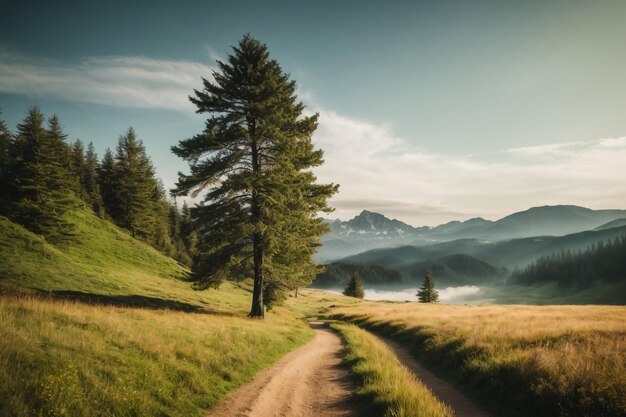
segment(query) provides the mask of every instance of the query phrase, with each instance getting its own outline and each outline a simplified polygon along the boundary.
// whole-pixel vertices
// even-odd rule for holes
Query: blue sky
[[[310,110],[321,112],[320,127],[313,140],[326,151],[326,165],[316,171],[321,180],[341,183],[341,192],[332,200],[337,210],[332,217],[349,218],[363,209],[374,210],[419,226],[479,216],[495,219],[514,211],[545,204],[577,204],[595,208],[626,208],[626,47],[626,1],[554,1],[398,2],[338,1],[138,2],[0,1],[0,107],[7,122],[13,128],[30,105],[39,105],[46,114],[57,113],[71,139],[93,141],[100,154],[132,125],[144,141],[159,174],[169,188],[185,165],[169,152],[169,147],[201,130],[203,122],[185,98],[211,73],[215,58],[224,57],[246,31],[268,44],[271,53],[297,81],[300,95]]]

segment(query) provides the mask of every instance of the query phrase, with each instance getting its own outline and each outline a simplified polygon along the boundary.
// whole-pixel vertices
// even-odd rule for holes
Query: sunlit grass
[[[383,343],[374,336],[355,326],[335,323],[331,326],[340,333],[346,345],[347,353],[346,359],[351,366],[352,371],[359,376],[360,382],[357,394],[365,397],[377,407],[380,415],[387,417],[453,417],[453,413],[449,408],[438,400],[435,396],[400,363],[393,352]]]
[[[581,415],[612,416],[626,415],[626,307],[592,306],[478,306],[422,305],[415,303],[373,303],[369,302],[348,308],[340,307],[334,310],[334,317],[355,321],[361,325],[403,338],[421,359],[460,377],[463,384],[482,394],[483,398],[495,398],[515,409],[524,411],[527,415],[546,416],[577,416]]]
[[[0,389],[0,416],[202,416],[230,390],[250,380],[257,371],[272,364],[288,351],[307,342],[313,334],[306,324],[298,318],[298,309],[277,308],[262,321],[245,319],[250,301],[249,285],[226,283],[220,290],[194,291],[188,282],[182,281],[186,269],[148,246],[131,238],[127,233],[84,210],[77,210],[67,216],[77,227],[76,241],[62,245],[54,245],[0,216]]]
[[[311,332],[304,323],[283,312],[270,315],[264,322],[241,318],[179,312],[168,310],[129,309],[106,306],[95,306],[65,301],[48,301],[26,297],[0,298],[0,416],[31,416],[35,415],[58,416],[200,416],[219,401],[227,391],[251,379],[256,372],[274,362],[288,351],[310,340]]]

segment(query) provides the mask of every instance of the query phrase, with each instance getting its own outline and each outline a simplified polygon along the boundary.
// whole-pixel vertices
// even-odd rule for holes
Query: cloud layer
[[[194,111],[188,97],[193,88],[201,87],[201,77],[210,78],[212,67],[197,62],[158,60],[144,57],[128,56],[90,57],[71,64],[49,59],[29,57],[0,49],[0,91],[10,93],[59,98],[74,101],[132,108],[155,108],[188,111]]]
[[[390,128],[348,118],[329,110],[319,109],[321,115],[319,128],[315,138],[316,144],[325,150],[326,164],[316,171],[320,180],[336,182],[341,185],[340,194],[333,199],[337,217],[348,218],[357,214],[362,209],[377,210],[415,225],[436,224],[456,218],[465,219],[479,215],[496,219],[515,211],[546,204],[577,204],[595,208],[626,208],[626,137],[602,139],[527,147],[498,151],[492,153],[460,156],[438,154],[421,149],[394,135]]]

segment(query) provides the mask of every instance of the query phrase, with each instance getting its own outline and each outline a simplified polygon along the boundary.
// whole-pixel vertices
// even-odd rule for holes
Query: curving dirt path
[[[341,359],[343,347],[339,337],[321,323],[312,322],[311,325],[316,333],[315,338],[306,345],[288,354],[272,367],[260,373],[251,382],[228,395],[207,417],[340,417],[357,416],[358,412],[352,396],[354,388],[349,371],[342,366]]]
[[[407,349],[396,342],[387,338],[377,336],[392,349],[402,364],[412,371],[419,380],[430,389],[432,393],[436,396],[443,402],[452,408],[456,417],[489,417],[489,414],[480,408],[452,385],[446,381],[433,374],[418,363]]]

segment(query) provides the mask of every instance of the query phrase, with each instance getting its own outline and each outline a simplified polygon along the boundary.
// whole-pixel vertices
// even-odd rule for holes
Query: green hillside
[[[54,295],[74,297],[85,297],[96,301],[118,305],[131,305],[159,307],[186,310],[208,309],[213,310],[236,307],[244,311],[247,306],[248,293],[242,290],[229,292],[228,302],[215,291],[199,292],[191,290],[190,284],[183,280],[187,272],[185,268],[148,245],[133,238],[125,231],[85,209],[71,211],[66,216],[68,221],[76,225],[77,235],[74,241],[64,244],[53,245],[6,218],[0,216],[0,256],[3,260],[0,276],[0,284],[6,293],[14,286],[48,292]],[[233,285],[227,284],[225,288],[230,289]]]
[[[421,283],[426,272],[430,270],[440,285],[472,285],[487,282],[492,282],[498,278],[504,278],[509,272],[502,268],[497,268],[492,265],[473,256],[462,254],[454,254],[431,260],[416,262],[399,269],[403,275],[415,283]]]
[[[314,288],[331,288],[344,287],[355,272],[358,273],[361,279],[364,284],[377,286],[394,285],[402,283],[402,277],[399,272],[377,265],[350,264],[340,263],[333,263],[325,266],[324,272],[319,273],[311,286]]]
[[[245,319],[250,300],[249,285],[226,283],[219,290],[195,291],[183,280],[186,270],[174,261],[85,209],[67,213],[67,220],[76,225],[77,234],[75,242],[55,245],[0,216],[0,374],[0,415],[24,416],[199,416],[203,415],[229,391],[248,381],[260,370],[277,360],[288,351],[308,341],[313,333],[299,317],[320,305],[310,297],[274,310],[262,321]]]

